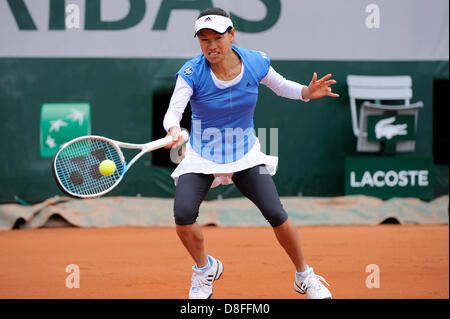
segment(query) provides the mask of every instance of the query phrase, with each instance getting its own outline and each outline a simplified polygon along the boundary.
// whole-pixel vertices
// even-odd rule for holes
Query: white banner
[[[267,52],[272,59],[311,60],[449,60],[449,0],[318,0],[310,1],[288,0],[189,0],[2,0],[0,4],[0,57],[109,57],[132,58],[190,58],[200,53],[198,41],[194,36],[193,26],[201,7],[210,3],[231,13],[237,29],[236,45]]]

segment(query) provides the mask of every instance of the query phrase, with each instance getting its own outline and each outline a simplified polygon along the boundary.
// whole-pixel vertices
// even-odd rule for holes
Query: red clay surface
[[[72,228],[68,227],[5,231],[0,231],[0,298],[128,298],[171,299],[186,298],[190,284],[192,261],[179,240],[173,228]],[[331,284],[330,288],[334,298],[342,299],[377,298],[449,298],[449,225],[443,225],[380,225],[376,226],[351,226],[299,227],[300,234],[307,262]],[[306,298],[293,290],[294,269],[288,257],[279,245],[271,228],[260,227],[242,228],[203,227],[208,253],[220,259],[225,267],[222,278],[214,284],[214,298],[283,299]],[[66,288],[66,266],[70,264],[78,264],[80,271],[80,288]],[[380,288],[366,288],[366,278],[371,274],[365,270],[368,264],[377,264],[380,270]]]

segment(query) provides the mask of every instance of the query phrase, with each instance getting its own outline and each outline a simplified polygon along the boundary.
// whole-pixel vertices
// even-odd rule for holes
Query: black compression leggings
[[[264,165],[259,165],[233,174],[232,179],[238,190],[255,204],[272,227],[278,226],[282,224],[287,220],[288,216],[283,208],[277,191],[271,176],[267,171]],[[189,173],[179,176],[175,193],[174,210],[175,223],[178,225],[189,225],[195,223],[198,215],[200,205],[206,196],[214,179],[213,174]]]

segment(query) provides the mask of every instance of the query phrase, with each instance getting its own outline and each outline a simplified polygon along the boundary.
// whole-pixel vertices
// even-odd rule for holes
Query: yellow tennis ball
[[[102,175],[107,176],[111,175],[115,172],[116,168],[116,167],[115,163],[111,160],[105,160],[101,162],[99,166],[99,170]]]

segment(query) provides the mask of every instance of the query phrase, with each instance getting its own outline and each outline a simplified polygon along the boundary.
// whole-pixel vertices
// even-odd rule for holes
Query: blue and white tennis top
[[[176,184],[178,177],[183,174],[191,172],[210,174],[214,174],[215,178],[211,187],[233,183],[231,177],[234,172],[246,169],[257,165],[265,164],[271,176],[275,174],[279,157],[269,156],[261,152],[261,146],[257,137],[255,136],[253,118],[258,96],[258,85],[271,71],[276,74],[277,87],[284,87],[280,83],[285,84],[285,90],[280,95],[295,99],[302,99],[301,94],[302,85],[285,79],[276,73],[270,66],[270,59],[265,53],[233,46],[232,49],[240,56],[242,64],[241,72],[238,77],[230,81],[222,81],[216,78],[203,54],[196,57],[186,62],[177,74],[177,86],[181,83],[190,87],[189,99],[192,111],[192,122],[189,142],[186,146],[185,156],[171,175]],[[165,117],[168,119],[171,107]],[[274,87],[264,83],[275,91]]]
[[[234,85],[224,88],[217,87],[211,74],[211,69],[204,55],[202,54],[187,62],[178,73],[189,85],[194,90],[190,100],[192,112],[192,119],[190,137],[190,143],[194,151],[203,157],[217,163],[222,164],[234,162],[242,158],[253,146],[256,140],[253,118],[258,96],[258,86],[260,81],[268,72],[270,65],[270,60],[266,55],[256,51],[233,47],[234,52],[238,53],[244,66],[244,72],[240,81]]]

